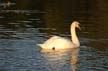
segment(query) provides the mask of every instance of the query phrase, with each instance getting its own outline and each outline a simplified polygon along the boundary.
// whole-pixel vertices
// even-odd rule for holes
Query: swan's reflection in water
[[[77,49],[73,49],[71,55],[71,61],[70,59],[71,63],[72,71],[78,71],[78,62],[79,64],[78,58],[78,54],[80,49],[78,47]]]
[[[45,61],[44,62],[44,66],[50,71],[54,71],[52,70],[57,71],[77,71],[78,69],[78,56],[79,48],[75,48],[75,49],[59,50],[47,50],[43,49],[41,50],[42,56],[43,57]]]

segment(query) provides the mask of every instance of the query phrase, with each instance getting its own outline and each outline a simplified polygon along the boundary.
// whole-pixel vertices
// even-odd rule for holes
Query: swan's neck
[[[77,36],[76,33],[75,27],[72,27],[71,30],[71,38],[73,43],[78,47],[80,46],[80,44]]]

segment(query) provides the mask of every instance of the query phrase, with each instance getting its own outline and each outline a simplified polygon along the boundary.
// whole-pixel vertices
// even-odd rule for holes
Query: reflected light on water
[[[78,58],[78,54],[80,49],[78,47],[77,49],[73,49],[71,55],[71,59],[72,71],[78,71],[78,61],[79,63]]]
[[[0,7],[7,8],[11,6],[11,5],[15,5],[17,3],[13,3],[9,1],[8,1],[4,3],[2,3],[1,2]]]
[[[79,48],[74,48],[76,49],[72,49],[58,50],[52,50],[42,49],[40,52],[43,54],[41,55],[44,59],[45,61],[46,59],[45,64],[47,67],[50,67],[50,69],[56,69],[54,70],[59,69],[61,70],[61,67],[63,71],[65,71],[66,65],[69,65],[67,68],[73,71],[77,71],[78,69],[78,58]]]

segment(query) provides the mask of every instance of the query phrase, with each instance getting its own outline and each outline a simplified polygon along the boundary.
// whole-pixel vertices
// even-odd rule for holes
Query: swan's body
[[[37,44],[43,49],[57,49],[55,50],[60,49],[66,49],[78,47],[80,46],[80,43],[77,37],[76,33],[75,28],[80,28],[79,25],[79,23],[75,21],[75,23],[74,21],[71,25],[71,30],[70,28],[71,32],[72,41],[62,37],[56,36],[54,36],[50,38],[45,42],[42,44]]]

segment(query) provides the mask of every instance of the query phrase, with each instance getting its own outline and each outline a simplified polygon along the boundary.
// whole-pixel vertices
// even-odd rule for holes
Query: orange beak
[[[80,31],[81,29],[80,25],[77,25],[77,27]]]

